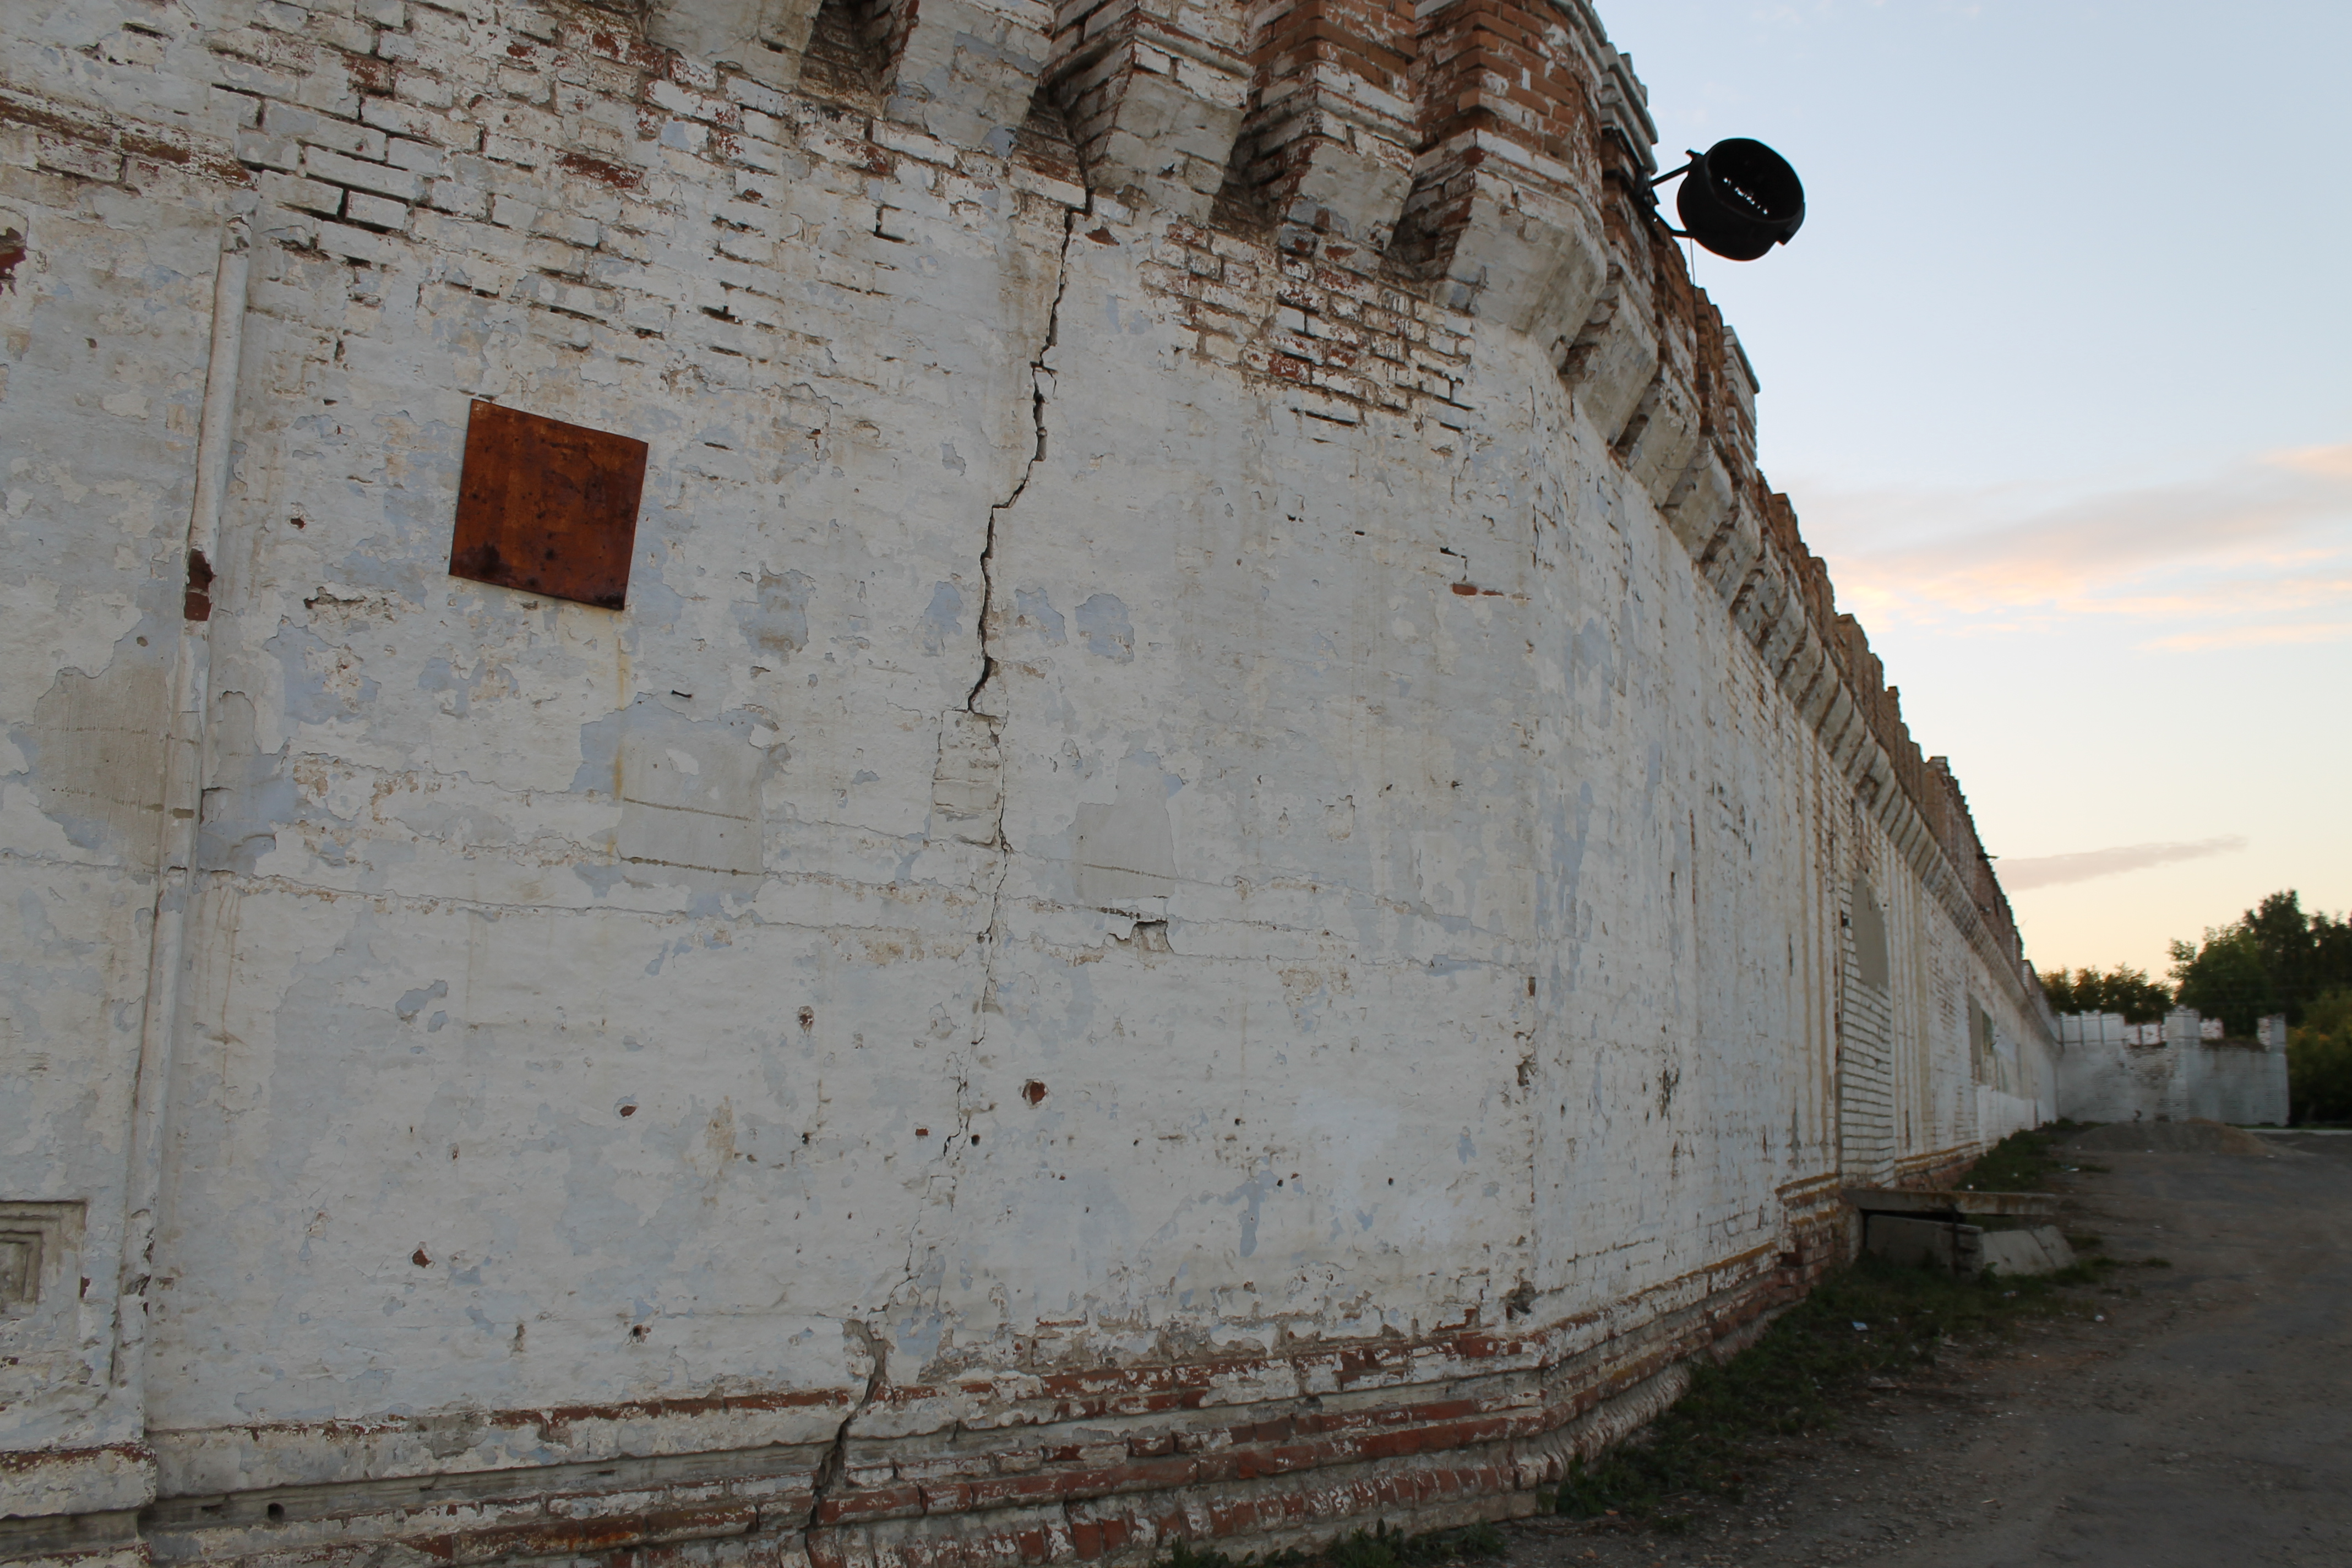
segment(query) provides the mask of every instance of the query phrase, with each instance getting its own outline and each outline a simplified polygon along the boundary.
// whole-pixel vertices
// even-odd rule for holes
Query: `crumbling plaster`
[[[1129,1455],[1267,1410],[1363,1408],[1458,1384],[1494,1408],[1597,1410],[1517,1439],[1506,1491],[1671,1393],[1676,1360],[1741,1331],[1778,1268],[1811,1268],[1842,1176],[1892,1180],[1948,1163],[2049,1109],[2036,1065],[2047,1027],[1941,866],[1734,483],[1621,281],[1604,300],[1597,238],[1539,287],[1494,275],[1489,316],[1383,295],[1421,369],[1388,386],[1271,374],[1265,347],[1356,329],[1297,312],[1280,246],[1185,219],[1205,210],[1197,148],[1155,193],[1139,116],[1187,72],[1110,95],[1111,185],[991,141],[961,149],[763,69],[740,76],[560,10],[205,4],[161,21],[89,3],[9,18],[0,200],[29,247],[0,296],[9,534],[0,787],[9,908],[0,1199],[87,1203],[73,1332],[6,1373],[0,1445],[55,1457],[19,1489],[41,1517],[141,1507],[176,1552],[284,1550],[173,1500],[512,1470],[523,1493],[576,1484],[566,1466],[770,1453],[778,1489],[747,1530],[933,1478],[1010,1474],[1038,1443]],[[635,436],[652,447],[626,611],[615,614],[452,579],[444,567],[470,398]],[[165,1088],[153,1259],[125,1245],[151,922],[175,900],[163,766],[221,234],[247,214],[255,235],[226,513],[205,630],[207,770]],[[896,93],[979,137],[1017,72],[1052,74],[1020,46]],[[1885,900],[1890,963],[1874,1067],[1849,1041],[1855,889]],[[366,30],[393,92],[316,63]],[[1185,135],[1230,142],[1240,119],[1217,77]],[[2009,1075],[1976,1059],[1971,998],[2012,1046]],[[1199,329],[1202,298],[1262,328],[1238,349]]]

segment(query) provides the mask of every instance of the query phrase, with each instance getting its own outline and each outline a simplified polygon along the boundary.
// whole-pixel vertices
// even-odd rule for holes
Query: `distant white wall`
[[[2094,1121],[2207,1119],[2233,1123],[2284,1125],[2288,1119],[2288,1082],[2284,1020],[2264,1018],[2256,1044],[2209,1038],[2207,1022],[2193,1009],[2178,1009],[2159,1026],[2133,1026],[2116,1014],[2069,1015],[2057,1018],[2060,1045],[2057,1077],[2059,1114]]]

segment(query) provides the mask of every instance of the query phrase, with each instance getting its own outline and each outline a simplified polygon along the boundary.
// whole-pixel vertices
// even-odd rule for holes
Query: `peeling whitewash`
[[[663,1546],[715,1560],[919,1563],[1135,1554],[1179,1532],[1297,1540],[1374,1513],[1433,1521],[1514,1510],[1572,1454],[1657,1406],[1685,1358],[1736,1338],[1843,1247],[1838,1184],[1924,1176],[2053,1111],[2050,1024],[1984,873],[1948,862],[1799,603],[1736,436],[1670,410],[1753,396],[1740,369],[1625,337],[1619,273],[1570,268],[1507,327],[1460,295],[1288,229],[1204,218],[1244,78],[1137,77],[1085,190],[1049,89],[1017,147],[1010,127],[1060,36],[1045,7],[875,8],[912,85],[798,70],[808,16],[663,4],[650,41],[612,12],[479,0],[75,0],[0,12],[1,906],[0,1236],[33,1272],[0,1322],[0,1555],[533,1557]],[[467,405],[484,398],[651,444],[625,611],[530,597],[446,574]],[[217,270],[252,236],[208,621],[185,618]],[[1346,340],[1348,316],[1300,317],[1286,289],[1347,265],[1410,354],[1383,385],[1286,379],[1266,342]],[[1255,338],[1215,341],[1177,279],[1211,273]],[[205,770],[200,821],[169,783],[173,754]],[[1153,184],[1154,134],[1192,160]]]

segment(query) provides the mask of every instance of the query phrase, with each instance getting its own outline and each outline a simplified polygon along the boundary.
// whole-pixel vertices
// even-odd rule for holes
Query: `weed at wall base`
[[[1428,1568],[1449,1563],[1505,1555],[1508,1542],[1499,1528],[1487,1522],[1410,1535],[1381,1521],[1370,1531],[1358,1530],[1315,1552],[1289,1548],[1261,1558],[1253,1552],[1237,1559],[1215,1548],[1197,1552],[1189,1542],[1179,1540],[1155,1568]]]
[[[2046,1277],[1973,1280],[1867,1257],[1824,1279],[1808,1299],[1781,1316],[1755,1344],[1722,1363],[1699,1368],[1684,1397],[1646,1428],[1598,1456],[1573,1463],[1554,1500],[1558,1512],[1574,1517],[1632,1516],[1675,1533],[1688,1527],[1689,1518],[1666,1507],[1677,1500],[1713,1496],[1738,1502],[1769,1441],[1834,1425],[1836,1397],[1869,1380],[1933,1366],[1939,1347],[1953,1338],[2003,1332],[2021,1316],[2060,1310],[2062,1287],[2094,1282],[2114,1265],[2104,1258]]]

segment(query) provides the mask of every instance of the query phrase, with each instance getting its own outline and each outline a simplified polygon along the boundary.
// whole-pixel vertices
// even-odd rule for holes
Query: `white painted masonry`
[[[2159,1025],[2134,1026],[2114,1014],[2067,1015],[2058,1017],[2058,1113],[2074,1120],[2105,1121],[2210,1120],[2232,1123],[2285,1126],[2290,1111],[2286,1024],[2284,1015],[2263,1018],[2256,1041],[2222,1039],[2217,1020],[2204,1020],[2194,1009],[2176,1009]]]
[[[2050,1023],[1950,777],[1910,745],[1879,670],[1752,465],[1753,382],[1735,344],[1603,173],[1640,90],[1582,5],[1539,0],[1578,163],[1480,131],[1431,132],[1406,186],[1395,146],[1311,158],[1285,226],[1218,175],[1326,122],[1267,117],[1237,7],[656,4],[646,26],[580,0],[70,0],[0,9],[0,579],[1,1235],[38,1277],[0,1316],[0,1556],[85,1561],[572,1558],[917,1563],[1149,1555],[1181,1533],[1278,1544],[1379,1515],[1430,1522],[1520,1510],[1565,1462],[1671,1398],[1685,1359],[1737,1341],[1847,1247],[1839,1184],[1928,1177],[2055,1110]],[[527,596],[446,573],[468,405],[484,398],[651,445],[625,611]]]

